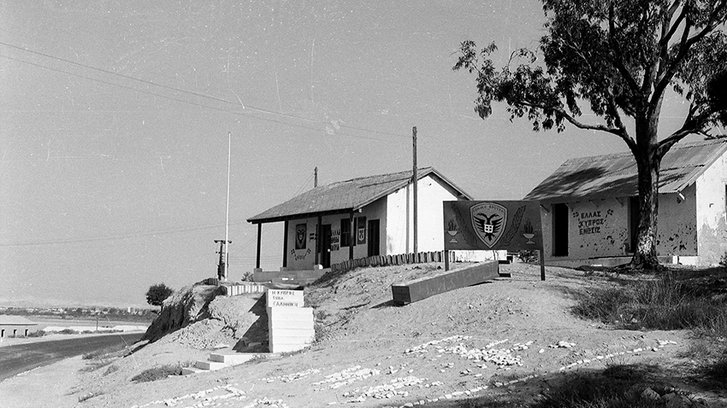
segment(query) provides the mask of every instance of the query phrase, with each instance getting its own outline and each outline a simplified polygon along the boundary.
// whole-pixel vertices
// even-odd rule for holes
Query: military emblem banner
[[[542,233],[539,204],[535,202],[523,201],[445,201],[443,205],[444,217],[444,250],[509,250],[514,251],[532,249],[543,249]]]

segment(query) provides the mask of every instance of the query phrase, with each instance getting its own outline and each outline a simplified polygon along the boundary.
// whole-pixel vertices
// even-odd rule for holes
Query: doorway
[[[568,225],[569,221],[568,216],[568,206],[565,204],[552,204],[553,222],[553,256],[568,256]]]
[[[331,225],[329,224],[327,225],[322,225],[320,233],[321,233],[321,243],[320,247],[321,253],[321,257],[320,261],[323,268],[330,268],[331,252]]]
[[[378,218],[377,220],[368,220],[368,256],[376,256],[380,255],[380,226]]]

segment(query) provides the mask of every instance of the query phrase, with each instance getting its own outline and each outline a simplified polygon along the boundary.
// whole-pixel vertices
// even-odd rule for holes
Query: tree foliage
[[[173,289],[169,288],[164,283],[160,283],[151,286],[146,293],[146,297],[147,303],[153,306],[160,306],[160,308],[163,308],[163,301],[169,297],[173,293]]]
[[[532,124],[534,130],[564,130],[567,123],[582,129],[601,131],[615,135],[625,142],[638,163],[640,209],[639,240],[640,256],[646,255],[647,267],[656,263],[655,248],[658,176],[661,159],[672,146],[689,134],[701,134],[707,137],[717,137],[713,130],[727,124],[727,36],[724,29],[727,16],[727,0],[583,0],[543,0],[546,34],[541,39],[538,53],[525,49],[515,50],[504,67],[497,69],[491,55],[498,49],[493,42],[480,50],[473,41],[463,41],[454,70],[466,70],[475,75],[478,94],[474,109],[482,119],[492,115],[492,102],[504,102],[511,119],[526,117]],[[665,95],[672,91],[687,102],[689,107],[681,126],[669,134],[659,134],[659,119]],[[585,105],[598,118],[593,121],[580,120]]]

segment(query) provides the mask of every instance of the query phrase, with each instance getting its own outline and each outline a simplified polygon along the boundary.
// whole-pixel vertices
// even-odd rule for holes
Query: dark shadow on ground
[[[261,352],[268,351],[268,319],[266,306],[267,292],[258,298],[258,299],[248,311],[258,317],[250,326],[239,341],[233,346],[233,350],[246,353]]]
[[[668,407],[672,408],[687,407],[726,407],[727,403],[720,395],[694,385],[686,385],[681,373],[651,365],[635,364],[633,365],[614,365],[601,370],[584,369],[565,373],[553,373],[523,382],[501,387],[492,387],[496,381],[505,382],[514,379],[507,376],[493,377],[487,390],[481,392],[480,396],[456,400],[443,400],[426,404],[427,407],[444,408],[464,407],[468,408],[513,407],[542,408],[587,408]],[[396,402],[400,405],[414,401]]]

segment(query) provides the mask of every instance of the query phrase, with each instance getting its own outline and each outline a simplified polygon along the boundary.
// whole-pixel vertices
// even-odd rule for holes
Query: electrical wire
[[[262,113],[273,115],[314,123],[326,123],[320,121],[286,113],[274,111],[243,103],[238,96],[238,101],[234,101],[194,91],[184,89],[162,84],[152,81],[135,77],[128,75],[82,63],[1,41],[0,45],[47,58],[59,61],[106,74],[169,90],[215,101],[236,106],[240,106],[245,110],[250,110]],[[94,81],[98,81],[107,84],[117,86],[160,97],[169,99],[169,97],[148,91],[143,91],[136,88],[108,82],[94,78],[72,73],[70,72],[52,68],[39,64],[6,56],[3,57],[42,68],[48,69]],[[397,137],[408,137],[407,135],[341,124],[337,127],[364,132]],[[360,138],[385,142],[390,141],[370,137],[358,136]],[[237,112],[221,109],[216,109],[227,113],[240,114]],[[174,98],[170,98],[173,100],[184,103],[190,103],[191,102]],[[208,106],[196,103],[191,103],[197,106],[215,109]],[[261,120],[269,120],[264,118],[254,117]],[[304,126],[288,124],[288,125],[302,127]],[[287,124],[284,122],[277,122],[273,122]]]

